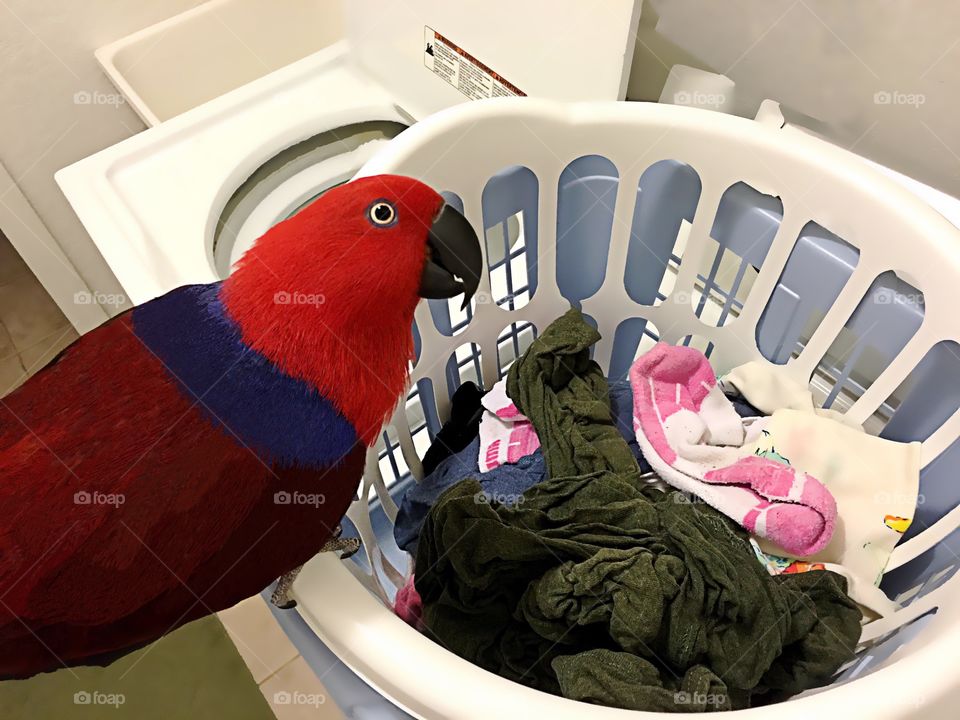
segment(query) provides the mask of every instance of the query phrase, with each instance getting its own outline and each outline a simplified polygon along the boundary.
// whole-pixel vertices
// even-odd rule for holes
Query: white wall
[[[130,0],[3,0],[0,4],[0,165],[5,167],[90,289],[103,296],[120,293],[120,287],[55,183],[54,171],[143,130],[144,126],[133,111],[117,99],[116,91],[95,62],[93,51],[100,46],[199,4],[199,0],[169,0],[145,2]]]
[[[736,113],[751,116],[762,98],[771,98],[824,123],[815,129],[837,143],[956,196],[960,195],[960,5],[956,0],[645,0],[628,92],[630,99],[656,100],[672,64],[685,64],[728,75],[737,83],[737,94],[746,91]]]

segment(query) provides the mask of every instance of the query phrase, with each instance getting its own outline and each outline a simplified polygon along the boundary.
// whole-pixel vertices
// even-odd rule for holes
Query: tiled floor
[[[77,338],[77,333],[7,239],[0,232],[0,397],[7,394],[40,369],[61,350]]]
[[[220,618],[278,720],[343,720],[343,714],[329,698],[326,689],[281,629],[263,599],[258,594],[219,614]]]
[[[341,720],[344,716],[328,697],[325,688],[277,624],[261,597],[255,596],[218,615],[247,665],[278,720],[297,720],[308,717],[314,720]],[[12,391],[79,336],[6,238],[0,232],[0,398]]]

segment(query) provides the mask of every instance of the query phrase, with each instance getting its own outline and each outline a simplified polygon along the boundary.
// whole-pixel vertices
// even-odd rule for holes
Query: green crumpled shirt
[[[823,683],[850,657],[860,634],[861,613],[846,593],[845,579],[826,570],[773,577],[758,563],[742,529],[715,510],[678,492],[663,493],[641,482],[636,462],[611,420],[605,377],[588,352],[600,335],[572,309],[549,326],[509,371],[507,391],[521,412],[533,422],[541,442],[549,476],[511,507],[488,502],[475,479],[466,479],[444,493],[431,510],[421,533],[416,562],[416,587],[423,600],[423,618],[429,635],[458,655],[511,680],[573,699],[630,709],[684,712],[735,709],[778,700]]]

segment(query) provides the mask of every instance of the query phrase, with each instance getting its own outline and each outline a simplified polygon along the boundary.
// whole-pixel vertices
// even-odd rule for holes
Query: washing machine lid
[[[57,182],[132,302],[140,304],[182,284],[211,282],[218,278],[212,255],[213,238],[220,214],[231,195],[255,170],[280,151],[324,131],[371,120],[410,122],[398,109],[393,95],[347,61],[347,45],[339,43],[69,166],[56,173]]]

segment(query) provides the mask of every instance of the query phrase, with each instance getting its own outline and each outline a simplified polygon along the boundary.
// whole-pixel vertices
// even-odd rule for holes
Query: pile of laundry
[[[868,435],[835,412],[815,409],[810,392],[761,362],[738,367],[718,381],[707,359],[697,349],[659,344],[634,362],[627,381],[609,384],[589,352],[600,336],[575,309],[552,323],[488,393],[466,383],[454,396],[451,416],[424,458],[425,479],[405,493],[395,527],[396,542],[415,556],[415,573],[396,597],[396,613],[463,658],[511,680],[572,699],[628,709],[683,712],[737,709],[774,702],[825,683],[853,655],[864,616],[887,616],[897,608],[877,586],[887,560],[915,508],[919,478],[919,445],[889,442]]]

